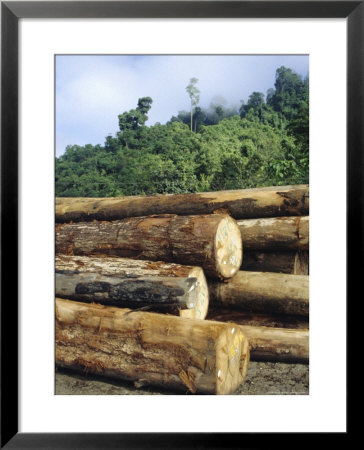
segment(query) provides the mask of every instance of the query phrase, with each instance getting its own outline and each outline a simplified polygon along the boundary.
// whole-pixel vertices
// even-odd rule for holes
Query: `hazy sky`
[[[246,101],[253,91],[266,93],[269,88],[274,88],[276,69],[284,65],[304,76],[308,75],[309,65],[307,55],[261,55],[257,56],[225,55],[130,55],[126,56],[58,55],[56,59],[56,156],[62,155],[67,145],[104,144],[105,136],[118,132],[118,115],[136,107],[138,99],[145,96],[151,96],[153,102],[146,125],[152,125],[156,122],[164,123],[181,110],[189,110],[190,105],[188,95],[185,89],[192,77],[198,78],[197,86],[200,91],[200,101],[199,106],[207,108],[214,99],[218,99],[227,106],[240,106],[240,100]]]

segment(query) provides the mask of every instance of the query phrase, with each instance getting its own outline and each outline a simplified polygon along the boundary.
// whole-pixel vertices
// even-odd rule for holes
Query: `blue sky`
[[[307,55],[130,55],[126,56],[110,55],[56,55],[56,156],[60,156],[68,145],[104,144],[106,135],[114,135],[118,130],[118,114],[136,107],[138,98],[148,96],[152,98],[153,102],[146,125],[152,125],[157,122],[164,123],[181,110],[189,110],[189,98],[185,89],[192,77],[198,78],[197,86],[200,91],[200,106],[206,108],[213,102],[231,106],[239,107],[241,100],[247,101],[250,94],[254,91],[266,93],[268,89],[274,87],[276,69],[281,66],[289,67],[305,77],[309,70],[309,59]]]

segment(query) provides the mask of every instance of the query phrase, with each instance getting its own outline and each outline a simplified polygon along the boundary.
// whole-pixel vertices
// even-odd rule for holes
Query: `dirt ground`
[[[259,362],[251,361],[245,381],[233,395],[305,395],[309,394],[309,366],[305,364],[297,364],[270,362]],[[90,375],[86,376],[69,371],[57,369],[55,379],[55,395],[181,395],[190,394],[176,391],[166,390],[150,386],[137,388],[130,382],[117,381]]]

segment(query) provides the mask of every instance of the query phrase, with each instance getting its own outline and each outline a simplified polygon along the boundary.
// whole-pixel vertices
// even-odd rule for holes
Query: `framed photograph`
[[[363,268],[352,256],[354,249],[362,249],[363,187],[363,32],[364,2],[334,1],[254,1],[166,1],[60,2],[1,2],[1,134],[1,445],[5,448],[130,448],[174,446],[178,448],[235,448],[248,437],[251,444],[281,433],[346,432],[347,374],[347,303]],[[55,159],[70,142],[62,139],[62,129],[72,130],[76,144],[79,129],[94,130],[95,126],[87,122],[86,110],[100,107],[91,101],[89,93],[102,85],[97,81],[88,85],[81,73],[97,66],[100,76],[108,76],[108,88],[99,91],[108,111],[113,101],[118,123],[121,133],[105,137],[111,152],[116,142],[133,152],[134,130],[131,119],[143,125],[155,94],[165,101],[155,106],[165,112],[153,119],[155,125],[167,121],[183,137],[223,120],[231,128],[237,110],[241,120],[248,115],[251,121],[278,121],[272,106],[278,93],[271,89],[269,104],[255,91],[245,103],[233,107],[221,96],[210,102],[210,109],[199,103],[199,81],[195,74],[203,65],[208,81],[210,73],[226,65],[237,77],[226,79],[232,91],[235,80],[249,85],[249,63],[255,67],[255,78],[271,71],[268,61],[274,57],[293,62],[293,54],[302,76],[296,74],[303,92],[309,81],[310,164],[309,177],[311,195],[310,228],[310,382],[304,395],[203,395],[80,395],[83,387],[69,395],[56,395],[54,376],[54,236],[55,196],[103,197],[123,195],[158,194],[157,184],[149,193],[150,179],[138,167],[139,181],[132,187],[132,167],[129,162],[130,179],[125,185],[109,183],[100,178],[82,193],[72,181],[72,162],[61,172],[70,174],[66,181],[54,184]],[[229,176],[229,166],[221,177],[205,173],[196,178],[191,172],[192,160],[186,162],[181,180],[175,172],[173,181],[158,178],[166,193],[231,189],[254,187],[242,183],[248,169],[257,184],[262,173],[234,159],[232,138],[228,144],[232,163],[239,164],[239,180]],[[189,73],[185,88],[191,102],[191,111],[178,111],[178,117],[167,117],[167,98],[178,83],[169,82]],[[128,86],[137,85],[141,93],[137,106],[119,110],[113,94],[118,83]],[[269,161],[267,169],[279,186],[279,177],[293,177],[289,167],[282,168]],[[291,184],[308,183],[308,170],[302,170],[306,161],[302,157]],[[110,57],[123,67],[125,79],[113,72]],[[148,153],[148,165],[160,170],[161,161]],[[290,148],[289,136],[277,142],[277,156],[281,147]],[[293,125],[299,128],[308,117],[308,109]],[[206,154],[210,171],[214,163],[212,153]],[[210,149],[220,137],[211,133]],[[65,97],[72,108],[60,110]],[[154,135],[163,140],[163,129]],[[68,154],[80,150],[68,146]],[[282,72],[275,76],[283,79],[287,74]],[[165,164],[162,171],[174,170]],[[253,151],[249,146],[241,153]]]

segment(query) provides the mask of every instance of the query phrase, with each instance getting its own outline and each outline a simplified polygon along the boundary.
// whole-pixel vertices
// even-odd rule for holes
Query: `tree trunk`
[[[309,276],[280,274],[275,273],[251,272],[239,271],[234,277],[225,282],[209,281],[208,285],[210,293],[210,302],[211,306],[219,306],[237,308],[252,312],[295,315],[308,317],[309,311]]]
[[[187,277],[196,278],[198,283],[197,290],[198,290],[196,307],[191,309],[181,309],[178,314],[182,317],[186,317],[200,319],[204,319],[207,314],[209,302],[209,296],[206,279],[203,271],[200,267],[194,266],[188,266],[169,263],[140,260],[134,260],[126,258],[108,257],[94,257],[80,256],[56,255],[55,260],[55,264],[56,270],[63,271],[73,271],[93,273],[104,275],[118,276],[131,278],[138,277]]]
[[[184,216],[166,215],[124,219],[123,221],[82,223],[60,225],[56,226],[56,253],[72,255],[104,255],[157,261],[176,262],[182,264],[201,266],[207,276],[218,278],[230,278],[239,270],[242,260],[242,244],[240,231],[234,219],[227,215]]]
[[[56,198],[56,222],[60,223],[74,221],[111,220],[118,220],[126,218],[160,214],[194,215],[207,214],[222,210],[236,219],[308,215],[309,211],[309,185],[294,185],[291,186],[268,187],[249,189],[212,192],[181,194],[164,194],[149,196],[136,196],[109,198]]]
[[[300,316],[296,316],[280,314],[271,314],[257,313],[239,310],[234,310],[226,308],[210,308],[206,317],[207,320],[213,320],[223,322],[230,322],[242,325],[277,328],[308,329],[309,325],[308,318]]]
[[[295,250],[308,250],[309,246],[309,216],[297,217],[282,217],[255,219],[248,219],[237,222],[240,229],[244,246],[244,251],[254,250],[262,252],[266,251]]]
[[[239,326],[248,339],[249,343],[251,358],[253,360],[273,361],[303,363],[309,363],[309,331],[302,329],[298,330],[294,329],[280,328],[245,326]]]
[[[295,251],[273,252],[250,251],[246,251],[244,246],[244,257],[242,263],[241,269],[245,271],[273,272],[298,275],[309,275],[309,253],[306,251]]]
[[[232,394],[244,380],[249,362],[249,344],[239,327],[221,323],[188,319],[160,314],[143,312],[58,299],[56,299],[56,364],[61,367],[73,368],[81,371],[175,389],[188,390],[193,393]]]
[[[133,278],[101,275],[93,273],[65,271],[56,271],[55,284],[55,292],[57,297],[81,301],[92,302],[96,302],[107,305],[128,308],[139,308],[148,306],[148,309],[156,311],[174,314],[179,314],[179,310],[192,309],[196,308],[198,290],[197,289],[197,278],[163,277],[139,277]]]

